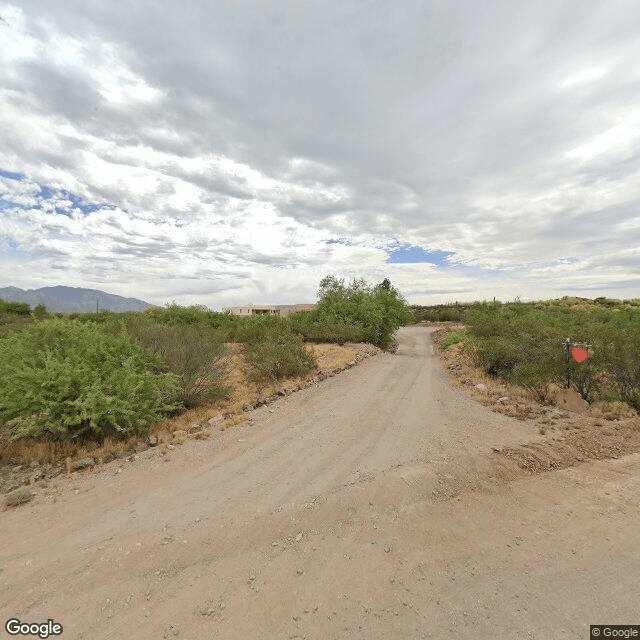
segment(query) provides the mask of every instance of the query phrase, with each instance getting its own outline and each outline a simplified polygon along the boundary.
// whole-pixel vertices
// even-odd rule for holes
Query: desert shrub
[[[520,359],[517,353],[517,345],[510,341],[502,337],[487,337],[483,341],[479,342],[476,351],[476,356],[479,363],[484,369],[487,374],[493,378],[501,377],[509,381],[512,372],[514,368],[518,363]]]
[[[30,490],[26,488],[21,488],[13,491],[6,496],[5,503],[6,507],[15,507],[28,502],[34,498],[35,494]]]
[[[155,307],[147,308],[144,313],[158,322],[179,326],[201,324],[207,312],[206,307],[200,305],[180,306],[174,302],[163,308]]]
[[[603,331],[601,341],[605,362],[604,367],[613,375],[614,385],[620,398],[638,410],[640,410],[640,314],[632,308],[626,308],[616,315]]]
[[[102,440],[105,436],[124,437],[145,432],[148,422],[160,419],[163,412],[176,410],[175,395],[176,377],[167,372],[160,356],[133,342],[126,331],[112,337],[95,326],[55,318],[32,324],[22,332],[12,334],[0,342],[0,420],[9,430],[11,440],[47,434],[55,440],[93,439]]]
[[[362,340],[361,330],[358,328],[346,322],[332,322],[328,320],[319,320],[309,311],[304,311],[291,314],[286,318],[293,331],[301,335],[305,341],[314,342],[322,342],[343,344],[347,342],[358,342]]]
[[[425,306],[417,305],[411,305],[409,308],[412,314],[412,322],[419,322],[423,321],[432,322],[438,322],[449,321],[458,322],[462,321],[466,312],[471,308],[473,303],[460,303],[457,302],[453,303]]]
[[[33,322],[32,318],[24,316],[4,316],[0,315],[0,339],[13,333],[21,331],[27,327]]]
[[[150,319],[158,323],[173,326],[184,326],[189,325],[221,330],[231,340],[234,331],[245,319],[231,314],[225,314],[212,311],[201,305],[194,305],[185,307],[179,306],[174,302],[162,308],[158,307],[148,307],[142,314],[146,319]]]
[[[38,303],[35,307],[32,313],[33,317],[37,319],[41,320],[49,316],[46,306],[42,303]]]
[[[14,315],[21,316],[31,316],[31,308],[28,303],[20,302],[9,302],[0,300],[0,314]]]
[[[108,325],[123,321],[128,318],[129,318],[139,315],[134,312],[117,313],[103,309],[98,312],[86,313],[81,313],[75,312],[67,315],[67,319],[74,320],[85,323],[89,322],[101,325]]]
[[[443,350],[455,344],[462,342],[464,343],[468,341],[470,338],[469,334],[465,331],[452,331],[445,337],[440,346],[441,349]]]
[[[301,375],[315,368],[315,361],[305,347],[301,336],[293,331],[286,319],[270,316],[258,316],[247,320],[237,332],[237,339],[245,344],[247,359],[252,369],[254,377],[257,381],[263,381]]]
[[[537,391],[548,382],[562,383],[568,374],[572,386],[590,403],[597,393],[610,399],[620,398],[635,408],[640,399],[640,315],[637,308],[630,305],[621,306],[608,299],[592,306],[586,299],[567,298],[562,300],[527,305],[517,302],[499,307],[489,304],[473,305],[465,317],[468,333],[476,339],[478,360],[489,374],[503,377],[512,382]],[[562,344],[567,337],[576,342],[589,342],[592,346],[592,353],[586,361],[578,363],[572,358],[565,362]],[[613,380],[605,389],[601,383],[602,379]]]
[[[227,370],[223,363],[226,351],[221,334],[216,330],[204,325],[192,324],[174,325],[157,323],[146,317],[138,315],[127,323],[127,332],[148,349],[160,355],[172,373],[176,375],[179,392],[178,400],[188,409],[229,396],[229,389],[223,385]]]
[[[501,307],[499,303],[495,305],[490,303],[474,305],[464,313],[464,321],[470,334],[477,338],[496,337],[505,334],[505,324],[504,320],[500,315]]]

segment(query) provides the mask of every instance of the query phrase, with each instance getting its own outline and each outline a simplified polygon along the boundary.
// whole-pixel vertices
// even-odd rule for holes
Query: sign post
[[[573,355],[574,359],[578,362],[585,360],[588,356],[588,350],[591,346],[591,344],[573,342],[568,336],[564,343],[563,342],[566,367],[566,371],[565,388],[570,388],[571,382],[570,356]]]

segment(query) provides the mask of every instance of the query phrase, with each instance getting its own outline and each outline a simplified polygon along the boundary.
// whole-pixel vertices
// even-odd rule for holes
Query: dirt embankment
[[[591,407],[580,407],[580,412],[564,410],[553,404],[554,398],[549,396],[546,403],[541,403],[529,390],[490,378],[465,355],[460,344],[455,344],[440,352],[440,358],[453,383],[472,398],[493,411],[522,420],[534,421],[544,440],[497,448],[493,453],[497,466],[505,458],[526,473],[535,473],[564,468],[589,460],[606,460],[640,452],[640,419],[634,409],[622,403],[609,403],[599,402]],[[464,325],[457,324],[438,328],[432,335],[434,345],[441,345],[446,335],[452,331],[462,329]]]

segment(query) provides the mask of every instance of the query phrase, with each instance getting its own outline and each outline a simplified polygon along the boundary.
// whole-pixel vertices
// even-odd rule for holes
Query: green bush
[[[563,383],[568,375],[572,386],[590,403],[598,391],[602,397],[617,397],[638,409],[640,397],[640,312],[632,305],[618,305],[609,300],[585,308],[585,299],[568,299],[559,301],[549,301],[532,305],[518,302],[500,306],[485,304],[472,306],[465,318],[468,333],[477,341],[477,360],[490,375],[497,376],[539,392],[548,382]],[[566,361],[562,342],[568,337],[575,342],[587,342],[592,345],[592,353],[586,361],[578,363],[571,357]],[[602,373],[612,377],[614,389],[601,387]]]
[[[46,306],[42,303],[38,303],[35,307],[32,313],[33,317],[40,320],[47,318],[49,315]]]
[[[176,375],[179,389],[178,399],[187,409],[220,399],[228,397],[230,390],[222,385],[227,372],[223,359],[227,351],[223,343],[224,337],[221,332],[206,325],[190,324],[178,325],[160,324],[147,317],[139,315],[129,319],[127,326],[128,333],[148,349],[161,355],[169,370]]]
[[[453,345],[461,342],[465,343],[465,342],[469,341],[470,337],[466,331],[452,331],[445,337],[441,344],[440,348],[443,350]]]
[[[473,303],[460,303],[456,302],[452,303],[426,306],[416,305],[412,305],[410,308],[412,315],[412,322],[441,322],[445,321],[454,322],[460,322]]]
[[[246,319],[230,314],[225,314],[211,311],[202,305],[194,305],[186,307],[179,306],[174,302],[164,308],[156,307],[149,307],[143,312],[143,316],[158,323],[174,326],[184,326],[189,325],[224,330],[226,337],[231,338],[235,329]]]
[[[113,337],[95,326],[55,318],[32,324],[22,332],[12,334],[0,342],[0,423],[5,423],[11,440],[47,434],[55,440],[94,439],[101,440],[105,437],[123,437],[145,432],[149,422],[160,419],[164,412],[176,410],[176,376],[167,372],[160,356],[133,342],[125,331]]]
[[[480,341],[476,352],[478,360],[488,375],[494,378],[501,377],[509,381],[512,371],[520,359],[517,353],[517,345],[503,337],[492,336]]]
[[[615,315],[602,331],[601,338],[602,350],[606,356],[605,368],[613,375],[616,389],[620,398],[640,412],[640,314],[637,309],[626,308]]]
[[[286,319],[270,316],[258,316],[248,319],[237,332],[237,339],[245,344],[247,359],[252,369],[254,377],[259,382],[301,375],[315,368],[315,360],[305,348],[301,336],[293,331]]]
[[[312,312],[308,311],[303,311],[291,314],[286,318],[293,331],[300,334],[304,340],[312,342],[322,342],[343,344],[347,342],[360,342],[362,339],[361,330],[346,322],[332,322],[327,320],[323,321],[316,319]]]
[[[31,316],[31,308],[28,303],[20,302],[7,302],[0,299],[0,314],[14,315],[21,316]]]

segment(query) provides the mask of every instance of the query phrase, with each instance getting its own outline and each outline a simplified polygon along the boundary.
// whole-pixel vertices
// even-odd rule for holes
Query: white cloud
[[[560,84],[561,88],[565,88],[590,83],[599,80],[606,76],[611,71],[607,66],[599,65],[580,69],[572,73],[563,80]]]
[[[26,175],[24,182],[0,177],[0,211],[7,254],[0,259],[0,281],[26,287],[58,283],[63,272],[73,286],[92,286],[161,303],[169,299],[218,307],[253,302],[292,302],[313,299],[321,276],[330,273],[379,281],[388,277],[416,301],[570,293],[572,288],[605,287],[638,298],[638,268],[640,180],[640,107],[636,89],[640,64],[635,28],[640,12],[626,4],[585,2],[574,16],[574,4],[562,1],[509,7],[493,1],[461,13],[450,4],[328,2],[321,7],[293,2],[281,9],[244,2],[219,4],[193,0],[192,11],[170,4],[151,21],[145,3],[34,2],[28,4],[0,3],[0,81],[0,169]],[[394,241],[451,253],[450,267],[385,262]],[[40,194],[40,186],[54,189],[50,198]]]

